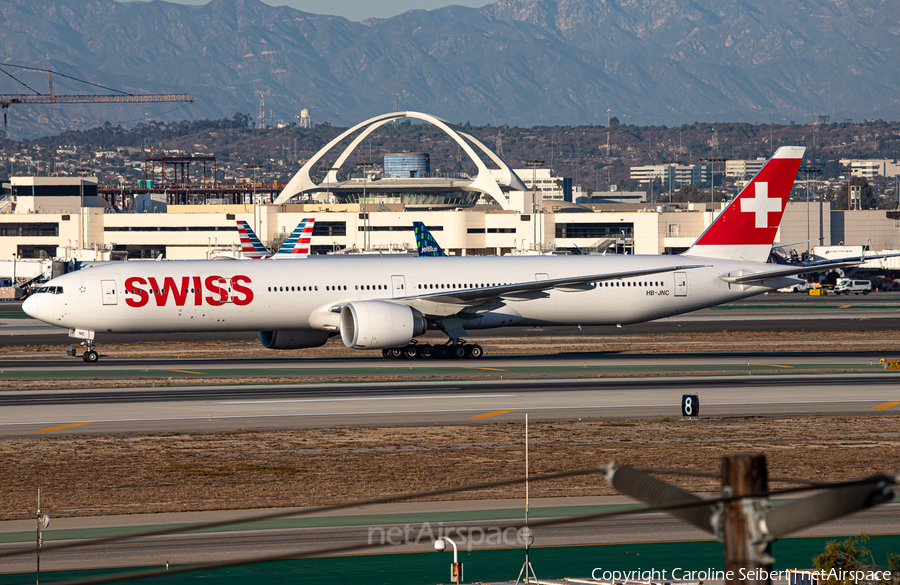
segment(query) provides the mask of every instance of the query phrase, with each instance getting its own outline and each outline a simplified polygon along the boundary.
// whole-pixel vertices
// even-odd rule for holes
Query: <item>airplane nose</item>
[[[39,309],[40,299],[38,295],[33,295],[24,300],[22,306],[22,310],[28,315],[33,318],[39,319]]]

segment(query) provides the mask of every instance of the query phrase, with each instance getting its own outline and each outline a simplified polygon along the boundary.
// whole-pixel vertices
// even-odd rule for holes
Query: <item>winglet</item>
[[[778,231],[805,149],[804,147],[786,146],[779,148],[764,166],[739,194],[722,212],[685,254],[690,256],[766,262]]]

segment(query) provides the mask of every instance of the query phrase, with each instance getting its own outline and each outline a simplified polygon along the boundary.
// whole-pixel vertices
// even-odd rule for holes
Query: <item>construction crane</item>
[[[123,93],[119,95],[86,94],[58,95],[54,93],[51,72],[47,70],[49,89],[49,94],[43,95],[38,93],[28,94],[0,94],[0,109],[3,109],[5,132],[7,125],[7,109],[13,104],[67,104],[118,103],[194,102],[188,94],[138,94],[138,95]]]

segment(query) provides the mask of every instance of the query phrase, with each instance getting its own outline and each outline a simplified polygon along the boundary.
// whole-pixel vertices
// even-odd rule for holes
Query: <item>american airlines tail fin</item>
[[[241,247],[241,253],[243,257],[258,259],[271,257],[270,253],[261,242],[247,222],[242,220],[237,220],[237,224],[240,237]]]
[[[426,226],[421,222],[413,222],[418,252],[418,256],[437,257],[447,256],[434,238]]]
[[[688,256],[766,262],[773,244],[804,153],[805,147],[786,146],[780,147],[742,191],[723,211],[684,255]]]
[[[315,222],[315,218],[304,218],[285,241],[275,255],[274,259],[287,258],[304,258],[308,256],[310,252],[310,243]]]

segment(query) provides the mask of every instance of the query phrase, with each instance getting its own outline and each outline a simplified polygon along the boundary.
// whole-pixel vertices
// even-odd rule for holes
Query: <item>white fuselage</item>
[[[719,279],[720,275],[765,271],[766,264],[681,256],[578,256],[466,257],[311,257],[303,260],[122,262],[103,265],[57,277],[45,285],[50,292],[34,294],[23,306],[27,313],[46,322],[70,329],[109,333],[304,330],[336,330],[340,317],[332,308],[353,301],[412,297],[504,284],[690,265],[702,267],[598,283],[595,289],[567,291],[552,289],[547,297],[528,300],[503,299],[504,305],[463,322],[467,329],[543,325],[614,325],[650,321],[770,291],[795,280],[774,279],[753,285],[733,286]]]

